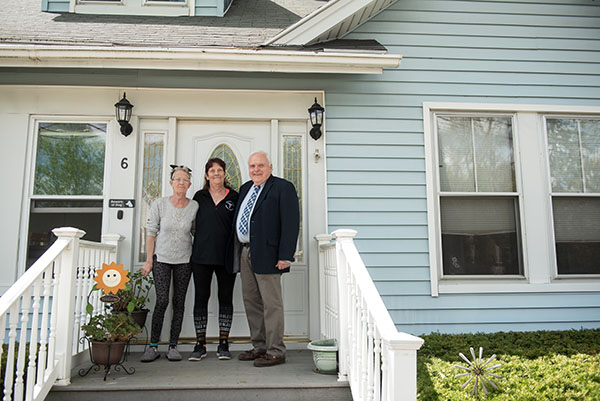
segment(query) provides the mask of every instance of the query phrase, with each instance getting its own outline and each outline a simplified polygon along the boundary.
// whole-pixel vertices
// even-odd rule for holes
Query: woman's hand
[[[143,266],[142,265],[141,271],[144,277],[148,276],[148,275],[152,270],[152,262],[151,260],[147,260]]]

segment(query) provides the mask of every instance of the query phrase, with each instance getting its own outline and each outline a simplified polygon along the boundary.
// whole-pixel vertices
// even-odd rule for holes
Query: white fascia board
[[[306,45],[312,40],[320,36],[331,28],[375,1],[376,0],[331,0],[326,4],[287,28],[274,37],[265,42],[264,45]]]
[[[103,68],[193,70],[233,71],[250,72],[319,73],[338,73],[381,74],[384,68],[395,68],[399,66],[402,55],[362,53],[278,50],[219,48],[157,48],[85,46],[77,46],[0,44],[0,67],[88,68]]]

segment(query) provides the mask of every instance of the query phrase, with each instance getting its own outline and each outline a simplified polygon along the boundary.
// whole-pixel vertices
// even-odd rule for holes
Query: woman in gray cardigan
[[[147,224],[147,238],[146,243],[147,259],[141,270],[146,277],[152,271],[155,284],[156,302],[152,319],[150,345],[141,358],[141,362],[151,362],[159,357],[158,346],[165,312],[169,302],[169,290],[172,277],[174,290],[173,303],[173,314],[171,323],[169,349],[166,356],[169,361],[178,361],[182,359],[180,353],[176,349],[183,321],[186,294],[192,271],[190,261],[195,218],[198,208],[198,203],[186,197],[187,191],[191,185],[191,171],[188,167],[171,165],[170,184],[173,189],[173,195],[157,199],[152,203]]]

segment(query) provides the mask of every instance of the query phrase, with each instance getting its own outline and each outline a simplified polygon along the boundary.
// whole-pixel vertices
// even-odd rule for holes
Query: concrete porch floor
[[[237,355],[243,350],[251,348],[248,344],[238,344],[232,347],[233,359],[225,361],[220,360],[216,357],[214,345],[208,347],[208,356],[201,361],[191,362],[186,359],[192,350],[186,347],[179,347],[184,359],[178,362],[168,361],[164,355],[165,346],[160,347],[161,357],[154,362],[144,363],[139,362],[142,352],[130,353],[128,359],[124,364],[128,369],[135,368],[135,374],[129,375],[122,371],[112,371],[104,382],[104,370],[92,371],[85,377],[80,377],[78,371],[91,367],[91,362],[86,362],[73,369],[71,386],[54,386],[47,400],[106,400],[150,401],[154,399],[167,400],[267,400],[271,399],[300,401],[305,400],[352,400],[347,382],[339,382],[336,375],[315,374],[311,351],[297,347],[287,350],[287,363],[267,368],[255,368],[251,362],[244,362],[237,360]]]

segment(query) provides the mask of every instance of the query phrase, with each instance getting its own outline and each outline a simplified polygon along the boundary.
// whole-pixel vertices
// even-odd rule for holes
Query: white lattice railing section
[[[104,263],[115,262],[120,235],[105,235],[103,244],[79,240],[86,232],[73,228],[59,228],[52,231],[58,238],[52,246],[34,263],[0,299],[0,345],[0,356],[6,351],[6,367],[3,390],[4,400],[43,400],[54,384],[69,385],[72,358],[84,349],[79,342],[81,324],[85,323],[85,309],[88,295],[93,284],[94,271]],[[96,294],[91,301],[96,305],[95,310],[101,310]]]
[[[416,401],[416,353],[423,343],[423,339],[404,333],[398,332],[353,242],[357,232],[353,230],[338,230],[329,235],[317,235],[320,250],[321,300],[321,335],[325,338],[334,338],[338,339],[339,355],[339,379],[349,381],[354,401]]]

